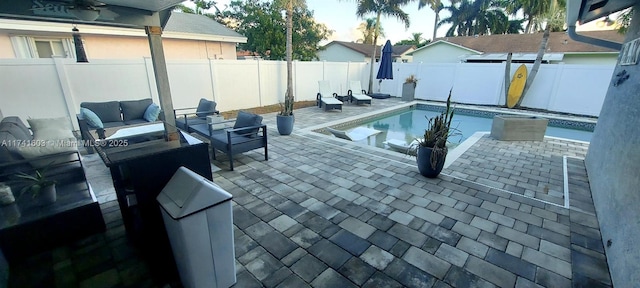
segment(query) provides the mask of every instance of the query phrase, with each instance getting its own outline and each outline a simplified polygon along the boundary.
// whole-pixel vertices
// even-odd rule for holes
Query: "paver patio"
[[[565,142],[550,138],[529,150],[523,142],[500,142],[484,136],[436,179],[427,179],[418,174],[414,159],[398,153],[363,146],[311,131],[317,124],[330,123],[402,103],[395,99],[375,100],[372,106],[344,105],[343,112],[327,112],[315,107],[296,110],[296,129],[290,137],[277,135],[274,114],[263,116],[269,128],[269,162],[259,150],[248,152],[237,158],[236,171],[229,171],[223,157],[215,162],[214,181],[233,195],[234,230],[238,287],[539,287],[605,287],[611,284],[597,219],[594,212],[581,154],[585,145],[557,145]],[[150,280],[146,264],[127,240],[112,189],[104,179],[108,172],[94,156],[88,156],[91,181],[102,204],[108,231],[34,257],[12,267],[12,286],[101,287],[163,286]],[[564,207],[564,192],[556,181],[557,158],[569,154],[569,208]],[[521,167],[535,165],[549,174],[519,171],[490,163],[494,162]],[[505,163],[517,149],[522,157]],[[515,189],[528,182],[532,189]],[[553,193],[544,193],[551,183]],[[554,146],[553,150],[540,148]]]

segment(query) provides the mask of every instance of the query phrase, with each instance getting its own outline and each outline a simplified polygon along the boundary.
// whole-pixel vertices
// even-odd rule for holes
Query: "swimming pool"
[[[395,113],[382,116],[351,127],[365,127],[378,130],[383,132],[358,142],[381,148],[387,148],[386,141],[391,140],[403,140],[408,144],[417,137],[421,137],[428,122],[427,118],[430,118],[439,114],[443,107],[432,105],[419,104],[411,109],[406,109]],[[507,113],[484,110],[478,110],[463,108],[456,108],[451,127],[456,129],[457,135],[450,137],[450,141],[454,143],[461,143],[476,132],[483,131],[490,132],[494,115]],[[588,142],[590,141],[595,123],[587,122],[581,122],[563,119],[553,118],[549,118],[549,123],[545,135],[550,136]]]

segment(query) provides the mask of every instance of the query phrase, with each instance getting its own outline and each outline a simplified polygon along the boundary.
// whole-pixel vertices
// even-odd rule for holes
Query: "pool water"
[[[381,148],[386,148],[385,141],[393,139],[404,140],[408,143],[419,137],[422,137],[429,118],[439,115],[440,112],[423,110],[416,109],[379,119],[359,125],[359,127],[365,127],[378,130],[383,132],[358,142]],[[475,133],[482,131],[490,132],[493,119],[491,118],[454,114],[451,127],[455,129],[449,139],[454,145],[462,142]],[[550,136],[570,139],[589,142],[593,132],[548,126],[546,130],[546,136]]]

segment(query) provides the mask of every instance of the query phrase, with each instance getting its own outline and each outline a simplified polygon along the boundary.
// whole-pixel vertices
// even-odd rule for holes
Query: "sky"
[[[362,33],[356,29],[364,20],[355,15],[357,1],[353,0],[306,0],[308,9],[314,12],[314,17],[316,22],[324,24],[333,32],[329,39],[319,43],[323,45],[333,40],[354,42],[362,38]],[[386,37],[380,37],[378,44],[382,45],[388,39],[392,44],[405,39],[412,39],[412,33],[422,33],[422,37],[426,40],[432,39],[435,14],[429,7],[425,7],[419,10],[417,0],[401,7],[409,16],[410,26],[407,30],[403,24],[395,18],[381,17],[381,24]],[[232,1],[230,0],[217,0],[217,7],[222,10]],[[578,30],[594,30],[596,20],[582,27],[578,27]],[[444,37],[448,28],[447,26],[442,26],[437,31],[436,37]],[[447,11],[441,11],[440,18],[447,17]],[[375,18],[376,14],[371,14],[368,18]],[[448,1],[445,1],[445,5],[448,5]]]
[[[357,28],[364,20],[359,18],[355,15],[356,9],[356,1],[352,0],[306,0],[308,9],[314,12],[314,17],[316,22],[324,24],[330,29],[334,31],[327,42],[334,40],[353,42],[363,37]],[[391,40],[392,44],[404,39],[408,39],[412,38],[412,33],[423,32],[422,38],[429,39],[432,37],[435,13],[427,7],[418,11],[418,2],[412,2],[402,8],[408,14],[411,25],[409,29],[405,29],[405,25],[394,18],[381,17],[381,22],[386,37],[379,38],[379,43],[383,44],[387,39]],[[221,10],[232,1],[229,0],[217,0],[217,6]],[[438,37],[444,36],[447,28],[442,28],[438,30]],[[372,14],[366,18],[375,18],[375,14]]]

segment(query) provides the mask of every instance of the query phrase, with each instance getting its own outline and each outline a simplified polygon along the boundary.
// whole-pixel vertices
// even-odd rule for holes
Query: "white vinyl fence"
[[[158,99],[152,65],[149,58],[137,59],[93,60],[89,63],[76,63],[71,59],[54,58],[50,59],[0,59],[0,81],[1,95],[0,110],[4,116],[18,116],[23,119],[68,116],[73,120],[81,102],[94,102],[151,98],[158,104]],[[282,61],[194,60],[168,60],[167,64],[174,108],[195,107],[200,98],[212,99],[218,103],[218,110],[225,111],[271,105],[283,102],[286,88],[286,63]],[[374,92],[378,91],[400,97],[404,79],[414,73],[419,80],[416,91],[416,99],[446,100],[449,89],[453,88],[453,100],[462,103],[500,105],[504,104],[504,64],[428,64],[394,63],[394,80],[374,81]],[[558,65],[542,65],[531,89],[523,102],[523,106],[561,112],[597,116],[605,96],[614,66],[582,65]],[[319,80],[329,80],[335,93],[346,96],[348,80],[360,80],[363,88],[367,89],[369,72],[368,63],[336,62],[293,62],[294,95],[297,101],[315,100]],[[511,72],[515,71],[518,65],[513,65]]]

